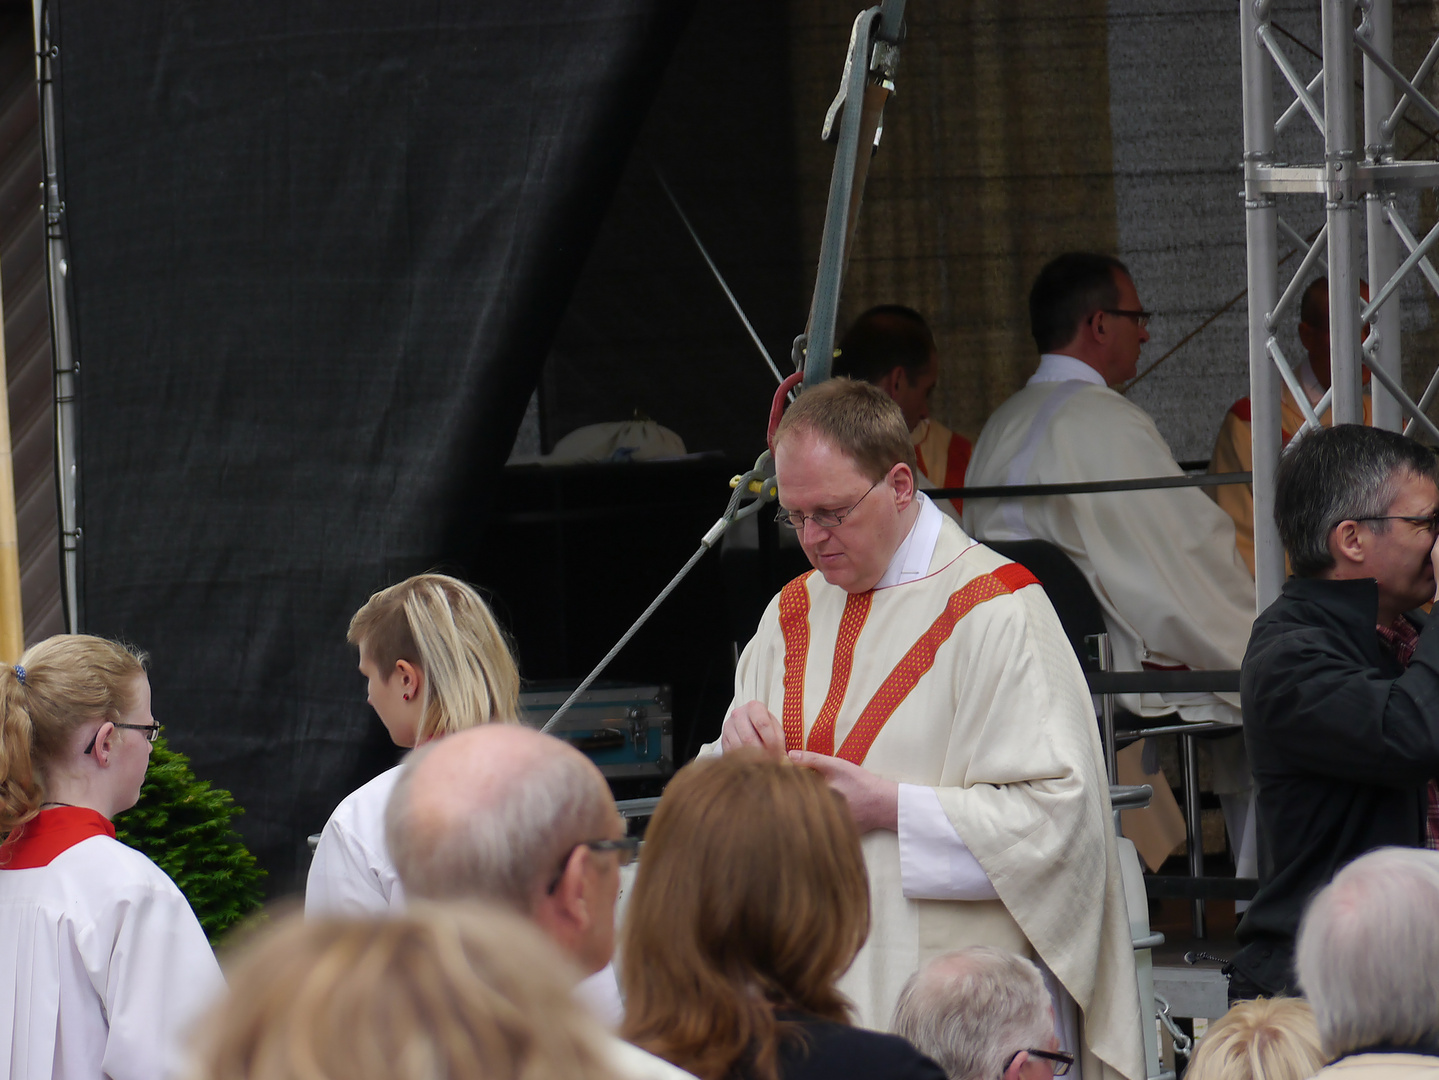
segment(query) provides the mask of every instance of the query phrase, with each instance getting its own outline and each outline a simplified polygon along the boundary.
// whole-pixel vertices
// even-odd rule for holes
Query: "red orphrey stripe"
[[[782,718],[787,750],[803,748],[803,700],[806,659],[809,647],[810,631],[808,618],[810,603],[806,580],[815,572],[811,570],[791,581],[781,590],[779,608],[779,621],[786,648],[784,664],[784,701]]]
[[[832,703],[835,715],[843,701],[852,668],[854,643],[869,611],[869,601],[857,605],[855,596],[848,597],[837,644],[831,688],[812,732],[809,749],[862,765],[872,744],[895,711],[933,665],[938,652],[961,619],[980,603],[1040,582],[1027,569],[1016,563],[1007,563],[991,573],[975,578],[951,595],[945,609],[892,670],[861,713],[836,755],[833,751],[834,716],[828,716],[828,731],[820,730]],[[785,643],[783,712],[787,748],[794,749],[802,746],[804,672],[809,646],[807,574],[787,585],[780,598],[780,622]],[[842,672],[844,684],[836,693],[834,684]],[[846,637],[846,624],[852,624],[852,636]]]
[[[82,841],[100,834],[115,838],[114,825],[100,813],[90,808],[65,806],[41,811],[39,815],[14,830],[0,848],[0,870],[17,870],[44,867],[60,854]]]
[[[834,730],[836,718],[847,692],[853,666],[855,646],[871,608],[873,596],[873,590],[862,593],[848,595],[840,624],[833,662],[831,679],[826,698],[807,739],[807,747],[810,751],[832,756],[834,752]]]

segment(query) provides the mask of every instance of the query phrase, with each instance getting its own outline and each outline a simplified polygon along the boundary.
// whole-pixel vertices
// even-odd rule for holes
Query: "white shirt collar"
[[[908,534],[897,550],[885,572],[874,588],[881,589],[915,580],[928,574],[945,515],[926,495],[917,491],[915,497],[920,506],[920,511]]]
[[[1027,386],[1045,383],[1080,381],[1100,386],[1108,385],[1103,376],[1091,366],[1076,358],[1064,354],[1046,353],[1041,355],[1039,367],[1026,383]]]
[[[1324,389],[1319,382],[1309,359],[1307,357],[1298,365],[1297,373],[1300,384],[1309,400],[1311,406],[1316,407],[1323,395]]]

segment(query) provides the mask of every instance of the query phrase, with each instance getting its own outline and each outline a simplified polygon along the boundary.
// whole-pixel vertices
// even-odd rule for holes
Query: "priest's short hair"
[[[904,463],[913,471],[916,467],[915,451],[901,409],[886,393],[870,383],[838,376],[804,390],[785,413],[775,432],[774,443],[776,448],[791,435],[801,433],[817,436],[834,445],[853,461],[861,473],[876,482],[882,479],[896,463]]]

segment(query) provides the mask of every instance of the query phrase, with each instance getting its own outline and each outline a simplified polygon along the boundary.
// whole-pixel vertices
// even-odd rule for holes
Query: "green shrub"
[[[139,799],[134,807],[115,817],[116,839],[146,854],[174,881],[189,902],[212,944],[228,929],[262,904],[263,896],[258,883],[265,874],[232,826],[234,816],[243,812],[230,793],[196,777],[185,754],[172,750],[161,737],[154,745]]]

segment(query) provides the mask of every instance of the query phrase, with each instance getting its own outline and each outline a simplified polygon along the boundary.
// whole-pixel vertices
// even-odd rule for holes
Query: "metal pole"
[[[848,60],[843,81],[844,97],[817,272],[807,329],[804,386],[813,386],[829,377],[832,365],[836,318],[848,255],[847,245],[854,202],[857,160],[861,154],[866,171],[873,140],[862,143],[865,95],[868,79],[873,26],[880,14],[879,6],[863,11],[853,23]]]
[[[1355,135],[1353,14],[1355,0],[1322,0],[1326,214],[1329,227],[1329,290],[1331,366],[1335,423],[1363,423],[1356,236],[1359,204],[1355,196],[1355,173],[1358,160]]]
[[[1273,517],[1274,478],[1281,445],[1280,416],[1280,375],[1269,359],[1267,318],[1277,302],[1277,212],[1273,195],[1261,192],[1257,182],[1248,178],[1251,168],[1274,161],[1274,139],[1272,70],[1259,31],[1268,19],[1268,0],[1241,0],[1241,50],[1244,114],[1245,201],[1247,253],[1250,387],[1252,421],[1256,610],[1263,611],[1278,595],[1284,579],[1284,556]]]
[[[1192,735],[1181,734],[1179,738],[1186,804],[1185,810],[1187,833],[1188,860],[1191,878],[1199,879],[1205,875],[1203,844],[1202,811],[1200,796],[1196,738]],[[1195,938],[1206,939],[1205,901],[1197,898],[1192,901],[1192,931]]]
[[[46,243],[48,296],[52,343],[56,444],[56,479],[59,508],[63,590],[67,631],[74,633],[81,631],[80,580],[80,544],[83,536],[78,521],[78,490],[76,380],[79,368],[74,359],[68,306],[65,210],[59,188],[56,143],[57,114],[54,95],[54,64],[60,53],[50,35],[50,8],[43,0],[36,0],[35,11],[42,142],[44,216]]]
[[[1393,133],[1387,122],[1395,104],[1395,88],[1391,79],[1366,55],[1363,62],[1365,161],[1370,164],[1394,163]],[[1372,190],[1365,195],[1368,254],[1368,279],[1373,290],[1389,279],[1399,264],[1399,238],[1389,223],[1387,211],[1393,207],[1393,194]],[[1399,307],[1389,303],[1377,312],[1369,331],[1376,336],[1370,362],[1380,367],[1397,382],[1401,376]],[[1392,60],[1392,0],[1372,0],[1363,25],[1376,52]],[[1374,426],[1396,431],[1401,429],[1403,418],[1400,404],[1379,380],[1371,387]]]

